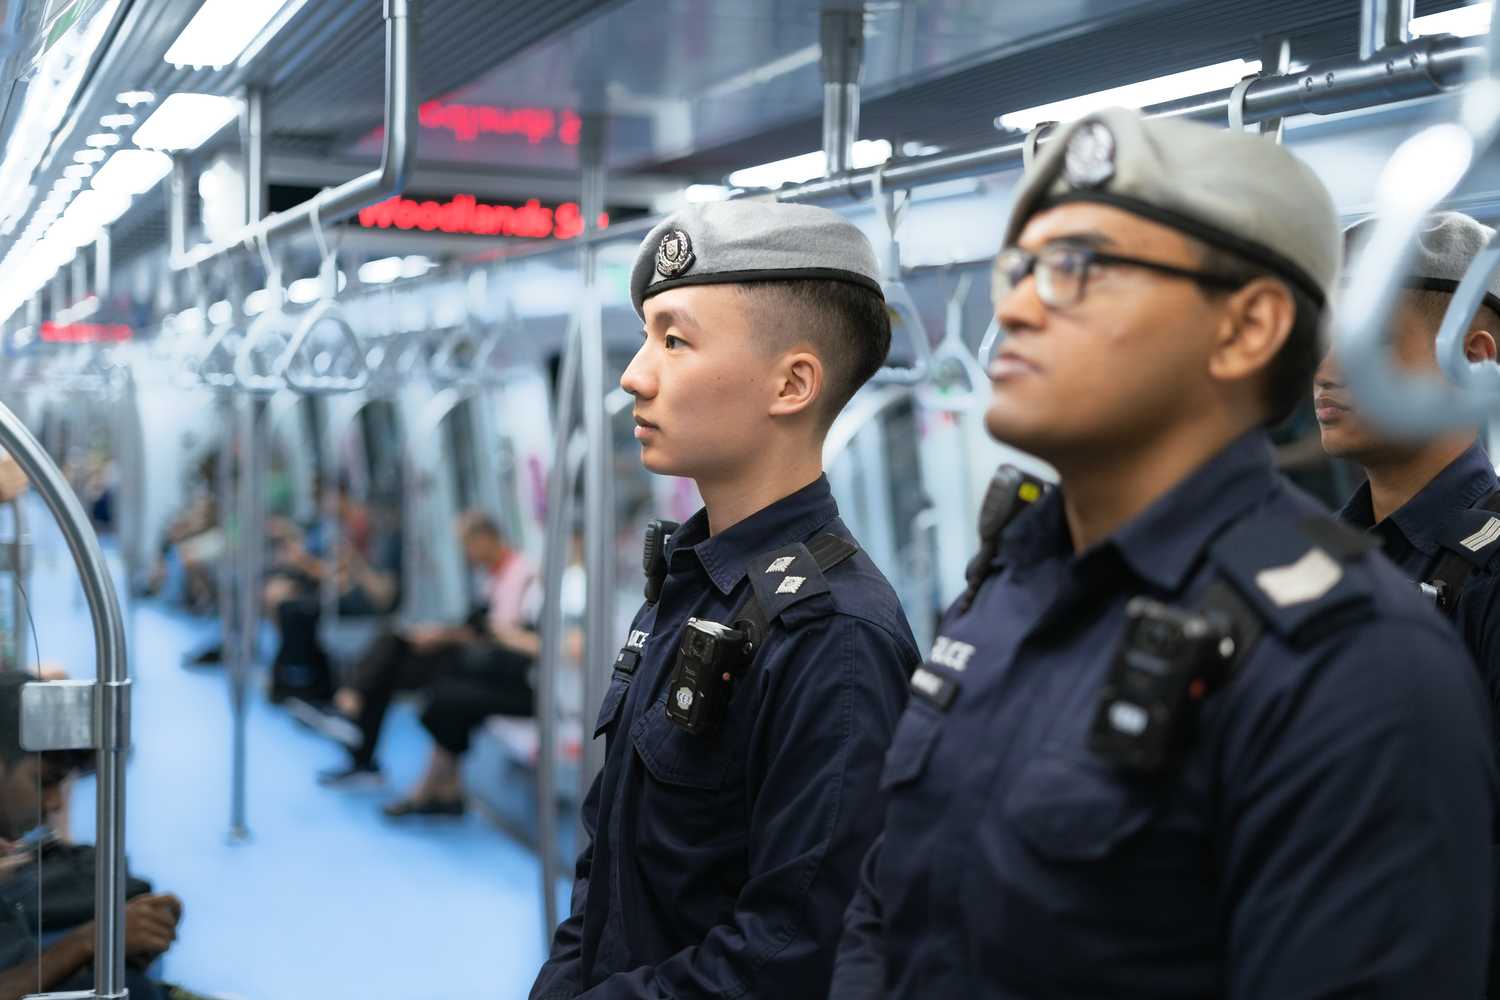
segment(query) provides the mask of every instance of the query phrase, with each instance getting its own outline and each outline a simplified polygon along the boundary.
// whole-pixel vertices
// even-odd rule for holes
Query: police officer
[[[965,595],[945,616],[932,656],[917,673],[883,773],[886,821],[846,920],[833,997],[1192,998],[1470,997],[1482,991],[1489,903],[1489,835],[1496,793],[1473,669],[1451,631],[1359,534],[1340,525],[1277,474],[1264,430],[1300,400],[1319,360],[1318,322],[1340,265],[1339,235],[1331,200],[1314,175],[1282,148],[1259,138],[1116,110],[1093,114],[1061,130],[1022,181],[994,271],[996,317],[1008,333],[991,367],[990,434],[1053,463],[1061,487],[1039,498],[1038,484],[1001,477],[986,505],[987,539]]]
[[[706,506],[682,526],[654,522],[646,540],[647,597],[621,650],[593,733],[607,739],[606,763],[582,807],[589,842],[578,860],[571,913],[558,929],[532,998],[825,997],[843,914],[879,824],[878,775],[918,654],[893,590],[843,526],[821,466],[822,441],[836,413],[884,361],[891,335],[872,250],[858,230],[827,209],[735,202],[687,208],[655,228],[643,243],[632,274],[632,300],[645,322],[643,344],[620,381],[635,398],[635,433],[648,471],[694,478]]]
[[[1421,438],[1383,433],[1361,418],[1331,353],[1316,373],[1315,406],[1325,452],[1358,463],[1368,478],[1338,514],[1347,523],[1375,534],[1384,553],[1456,623],[1487,680],[1493,699],[1500,688],[1500,615],[1495,612],[1500,547],[1500,480],[1473,426]],[[1441,376],[1435,349],[1436,336],[1455,289],[1475,257],[1493,237],[1495,231],[1456,211],[1432,215],[1418,238],[1414,267],[1394,318],[1393,360],[1412,374]],[[1500,283],[1492,278],[1492,287],[1464,337],[1464,353],[1470,361],[1495,361],[1500,330]],[[1346,244],[1357,253],[1373,224],[1366,221],[1346,233]]]

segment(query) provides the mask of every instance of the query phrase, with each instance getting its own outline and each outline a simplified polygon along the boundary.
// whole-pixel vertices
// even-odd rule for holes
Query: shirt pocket
[[[652,776],[661,784],[683,788],[711,791],[720,789],[724,784],[730,758],[724,739],[728,724],[724,724],[717,733],[694,735],[673,723],[666,715],[665,699],[658,698],[642,715],[633,728],[632,738],[638,754]]]
[[[628,693],[630,683],[629,679],[617,674],[613,678],[602,702],[592,737],[596,738],[612,729],[618,719]]]
[[[1005,814],[1031,849],[1047,860],[1065,863],[1093,862],[1106,858],[1126,844],[1146,827],[1155,813],[1155,800],[1148,790],[1128,782],[1101,762],[1055,752],[1036,757],[1026,764],[1005,802]]]
[[[905,710],[898,724],[886,757],[880,781],[880,789],[886,790],[909,784],[921,777],[932,754],[943,717],[923,703],[913,700]]]

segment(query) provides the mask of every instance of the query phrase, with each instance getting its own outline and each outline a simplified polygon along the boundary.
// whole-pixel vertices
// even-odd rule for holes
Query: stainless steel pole
[[[1360,58],[1367,60],[1388,47],[1405,44],[1410,38],[1409,25],[1414,13],[1414,0],[1361,0]]]
[[[536,694],[539,737],[537,776],[538,846],[542,880],[544,943],[549,943],[558,922],[556,887],[560,877],[557,850],[558,831],[556,765],[558,749],[557,685],[566,646],[565,621],[562,606],[562,585],[571,546],[570,522],[575,482],[569,467],[569,447],[576,424],[581,342],[577,323],[569,327],[556,391],[554,455],[548,475],[543,570],[544,598],[540,633],[541,643]],[[584,706],[585,740],[593,734],[587,730],[589,706]]]
[[[864,45],[862,10],[824,10],[821,16],[821,66],[824,90],[823,133],[826,173],[830,175],[844,172],[852,167],[852,148],[859,132],[860,90]]]
[[[605,400],[606,357],[603,338],[602,310],[597,271],[598,248],[590,243],[579,250],[583,285],[580,318],[580,376],[584,425],[589,455],[585,470],[585,538],[587,577],[587,607],[583,669],[584,716],[597,709],[602,700],[612,659],[614,595],[613,580],[614,512],[612,474],[613,452]],[[587,233],[594,232],[603,205],[605,170],[602,164],[602,121],[595,118],[585,124],[584,159],[584,183],[580,202]],[[604,748],[591,740],[584,742],[580,773],[580,802],[604,764]]]
[[[96,743],[97,789],[95,960],[95,999],[122,1000],[126,999],[124,929],[125,891],[125,754],[130,742],[130,690],[123,618],[107,566],[87,515],[67,481],[40,444],[10,409],[0,404],[0,445],[10,452],[57,521],[79,574],[94,633],[98,676],[94,702]]]
[[[29,610],[27,604],[29,593],[30,543],[26,528],[24,506],[19,498],[10,502],[14,535],[11,543],[13,582],[13,622],[12,633],[13,653],[10,668],[16,670],[24,670],[28,663]]]

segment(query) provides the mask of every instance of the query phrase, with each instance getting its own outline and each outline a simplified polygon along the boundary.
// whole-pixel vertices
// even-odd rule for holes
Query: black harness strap
[[[1422,588],[1434,598],[1439,611],[1450,618],[1454,615],[1460,594],[1474,568],[1474,563],[1455,552],[1445,549],[1434,568],[1421,584]],[[1494,512],[1500,512],[1500,490],[1495,490],[1485,497],[1475,506]]]

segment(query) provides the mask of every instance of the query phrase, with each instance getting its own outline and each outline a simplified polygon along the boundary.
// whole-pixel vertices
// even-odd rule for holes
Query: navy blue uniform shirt
[[[606,764],[583,804],[583,819],[590,842],[578,860],[570,917],[556,931],[552,952],[532,990],[532,998],[764,998],[774,1000],[825,998],[843,916],[880,819],[878,780],[883,756],[906,698],[908,675],[921,660],[893,589],[862,550],[821,576],[804,553],[797,562],[756,558],[827,532],[848,538],[825,477],[710,538],[703,510],[681,527],[668,546],[669,573],[657,605],[644,605],[631,626],[633,638],[646,637],[633,676],[616,669],[594,732],[608,738]],[[728,623],[753,574],[771,622],[759,653],[737,688],[719,734],[692,736],[665,716],[665,689],[688,617]]]
[[[1381,540],[1382,550],[1412,581],[1426,582],[1448,552],[1469,561],[1470,572],[1458,594],[1452,617],[1486,681],[1493,709],[1500,713],[1500,606],[1500,520],[1495,513],[1477,506],[1500,486],[1490,458],[1479,444],[1473,445],[1399,509],[1375,525],[1368,482],[1360,487],[1338,515],[1347,523],[1372,532]]]
[[[1489,914],[1490,837],[1496,785],[1474,670],[1452,631],[1376,553],[1338,555],[1337,542],[1359,541],[1276,474],[1264,435],[1242,437],[1103,543],[1075,556],[1057,491],[1021,514],[1006,532],[993,570],[968,612],[949,611],[896,733],[883,774],[887,818],[848,914],[831,996],[837,998],[1057,998],[1110,1000],[1380,998],[1468,998],[1482,995]],[[1230,583],[1266,625],[1225,687],[1207,699],[1185,759],[1160,778],[1132,777],[1089,750],[1089,726],[1134,594],[1193,608],[1214,579]]]

